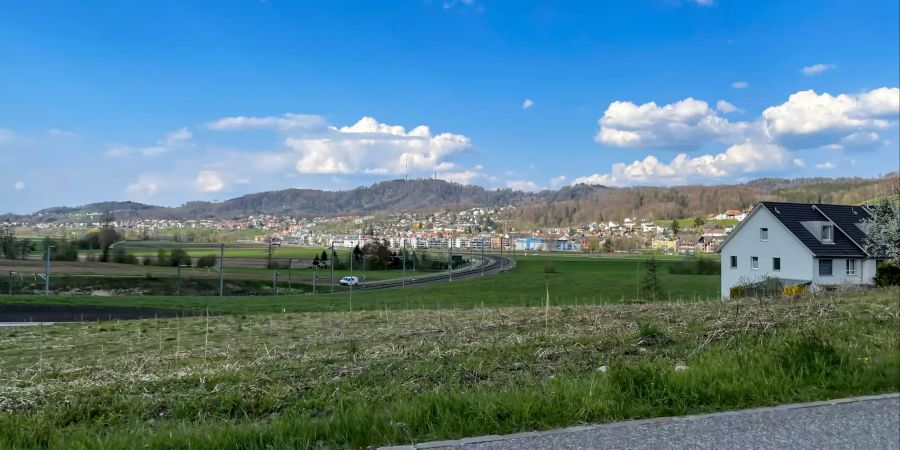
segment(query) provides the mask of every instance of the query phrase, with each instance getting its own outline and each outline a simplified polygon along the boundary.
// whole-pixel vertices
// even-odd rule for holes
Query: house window
[[[781,269],[781,258],[775,256],[772,260],[772,265],[773,271],[780,271]]]
[[[751,258],[751,269],[755,270],[759,270],[758,269],[759,262],[758,257],[754,256],[752,257]]]
[[[821,242],[833,242],[833,228],[831,224],[827,224],[822,226],[821,231]]]
[[[819,276],[832,276],[833,272],[833,260],[829,259],[819,259]]]
[[[733,268],[737,268],[738,263],[738,259],[737,256],[730,256],[730,268],[735,269]]]
[[[760,228],[760,240],[766,242],[764,241],[768,241],[768,228]]]
[[[846,261],[846,275],[855,275],[856,273],[856,260],[853,260],[849,259],[847,260]]]

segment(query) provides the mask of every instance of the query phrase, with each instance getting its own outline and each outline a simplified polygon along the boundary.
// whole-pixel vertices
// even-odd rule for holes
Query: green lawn
[[[590,258],[535,258],[520,258],[515,269],[501,274],[429,285],[383,290],[357,290],[351,295],[345,290],[330,295],[329,273],[320,270],[319,294],[248,297],[158,297],[148,296],[114,297],[54,296],[37,301],[48,302],[143,306],[192,309],[209,307],[213,311],[225,313],[275,312],[282,311],[326,311],[357,310],[462,308],[518,306],[535,306],[543,304],[549,291],[551,305],[574,305],[616,303],[638,300],[638,284],[644,263],[638,259]],[[667,268],[674,260],[663,260],[659,262],[661,282],[669,300],[676,301],[692,301],[719,298],[719,275],[669,275]],[[38,300],[33,296],[0,296],[0,302],[17,302]],[[335,271],[335,283],[342,276],[350,271]],[[280,281],[286,281],[286,271]]]
[[[709,412],[897,391],[900,387],[900,314],[896,288],[854,295],[770,301],[696,302],[628,305],[601,305],[423,310],[379,310],[326,313],[281,313],[68,324],[46,327],[0,328],[0,448],[202,449],[355,448],[537,430],[581,424]],[[573,294],[584,288],[571,278],[588,272],[559,264]],[[525,264],[521,274],[509,274],[508,280],[537,279],[534,286],[543,289],[541,277]]]

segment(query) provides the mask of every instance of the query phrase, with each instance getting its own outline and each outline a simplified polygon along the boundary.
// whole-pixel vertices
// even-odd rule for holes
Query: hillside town
[[[102,213],[84,214],[64,220],[39,220],[9,224],[16,227],[28,228],[36,234],[52,236],[75,236],[78,231],[102,227],[105,222],[135,239],[204,242],[219,233],[238,233],[241,242],[266,244],[270,241],[278,245],[351,248],[377,239],[393,249],[444,249],[537,252],[633,252],[651,250],[667,253],[711,253],[747,214],[750,210],[734,209],[710,213],[705,216],[675,220],[660,220],[626,217],[619,220],[596,221],[569,227],[526,228],[514,222],[515,206],[497,208],[476,207],[459,211],[443,211],[432,213],[410,213],[374,216],[300,217],[265,215],[252,215],[245,218],[176,220],[172,219],[118,219]]]

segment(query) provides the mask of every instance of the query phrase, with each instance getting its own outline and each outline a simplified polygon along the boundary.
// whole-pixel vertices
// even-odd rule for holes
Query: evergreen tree
[[[644,272],[640,281],[640,293],[643,300],[656,301],[662,300],[665,296],[659,276],[658,271],[658,263],[652,258],[645,261],[644,266]]]
[[[679,225],[677,220],[673,219],[671,223],[670,227],[672,234],[673,237],[677,236],[680,231],[680,225]]]

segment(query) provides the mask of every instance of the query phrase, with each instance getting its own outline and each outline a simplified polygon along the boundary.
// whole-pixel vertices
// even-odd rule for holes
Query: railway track
[[[454,271],[452,274],[452,280],[464,279],[486,275],[494,275],[510,269],[515,266],[515,261],[509,258],[496,255],[485,255],[485,260],[489,261],[484,267],[480,266]],[[362,284],[354,288],[354,290],[370,290],[394,288],[406,286],[415,286],[445,282],[449,282],[450,274],[446,273],[441,273],[406,280],[398,279],[379,281]],[[345,287],[342,291],[347,290]]]

